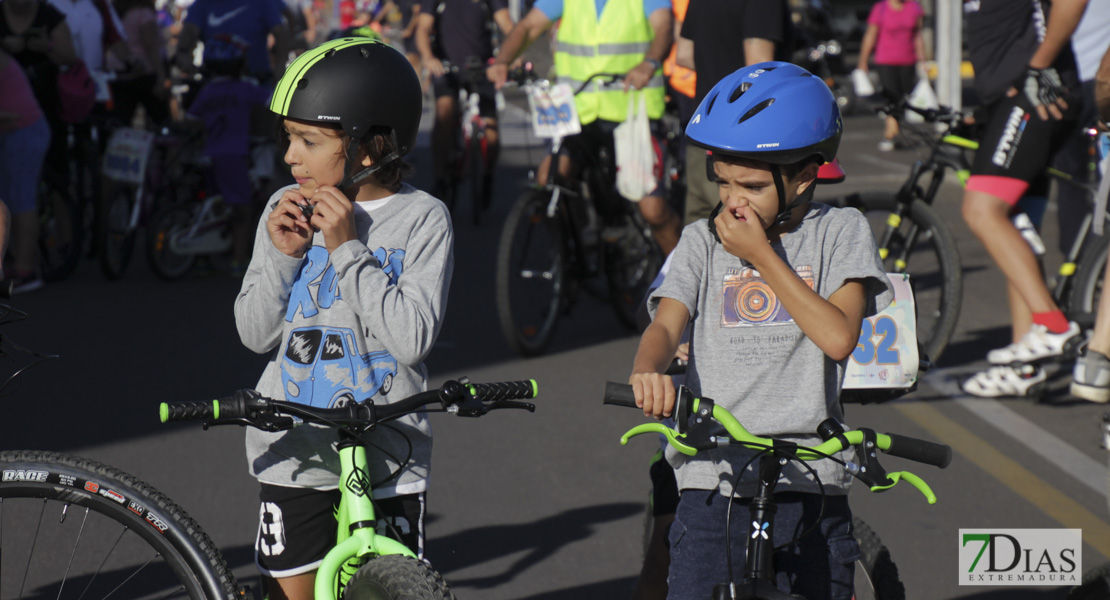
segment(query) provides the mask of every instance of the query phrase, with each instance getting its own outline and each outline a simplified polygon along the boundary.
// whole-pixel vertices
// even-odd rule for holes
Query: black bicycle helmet
[[[322,123],[338,124],[350,139],[343,181],[338,187],[353,185],[382,166],[410,152],[415,145],[422,108],[422,93],[417,75],[406,57],[389,45],[363,37],[350,37],[329,41],[298,56],[289,66],[277,84],[270,105],[270,110],[282,117]],[[397,150],[369,168],[353,176],[351,172],[358,155],[358,145],[373,127],[387,127]]]

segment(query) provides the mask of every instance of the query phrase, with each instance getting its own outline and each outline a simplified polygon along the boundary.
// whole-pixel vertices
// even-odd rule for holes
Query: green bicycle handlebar
[[[949,446],[896,434],[876,434],[874,444],[877,448],[890,455],[945,468],[951,463],[952,454]],[[723,447],[734,443],[757,449],[772,448],[775,439],[753,435],[725,408],[709,402],[712,406],[711,417],[723,426],[728,433],[728,438],[709,437],[709,441]],[[841,433],[813,447],[797,447],[796,457],[805,460],[816,460],[841,451],[850,446],[860,446],[866,443],[864,430],[854,430]],[[671,446],[681,453],[693,457],[699,450],[687,443],[688,439],[686,433],[667,426],[661,422],[640,424],[623,435],[620,442],[624,445],[634,436],[650,433],[663,435]],[[605,404],[637,408],[632,386],[607,381],[604,398]],[[872,491],[883,491],[892,487],[900,480],[905,480],[922,492],[931,505],[936,501],[936,497],[926,483],[918,477],[908,472],[889,473],[890,483],[871,486]],[[700,415],[701,399],[695,399],[686,406],[680,401],[676,406],[676,412],[688,412],[675,415],[680,427],[688,420],[690,413]],[[680,389],[679,394],[680,399],[684,390]]]

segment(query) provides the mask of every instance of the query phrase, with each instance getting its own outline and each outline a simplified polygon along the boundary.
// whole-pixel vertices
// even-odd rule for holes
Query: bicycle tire
[[[121,278],[128,267],[135,245],[136,231],[130,227],[131,212],[135,201],[132,188],[129,186],[116,190],[107,197],[102,212],[103,219],[97,251],[102,272],[108,279],[115,280]]]
[[[620,225],[616,228],[608,227],[604,238],[604,262],[608,285],[610,300],[620,322],[630,329],[637,329],[636,317],[648,288],[661,269],[664,257],[649,227],[639,214],[637,207],[630,207],[629,211],[620,217]]]
[[[509,346],[520,356],[534,356],[543,352],[552,340],[564,306],[567,272],[567,258],[563,227],[558,214],[553,218],[547,216],[546,211],[550,193],[544,190],[531,190],[518,200],[507,215],[500,238],[496,267],[496,304],[502,332]],[[534,244],[533,237],[539,238]]]
[[[148,231],[146,245],[148,262],[157,276],[164,280],[171,281],[178,280],[187,275],[196,262],[196,254],[183,254],[174,250],[173,238],[192,224],[195,211],[184,206],[170,206],[161,210],[151,221]]]
[[[387,555],[373,558],[360,568],[347,584],[343,594],[343,600],[455,600],[455,596],[440,574],[424,561],[404,555]]]
[[[467,152],[468,167],[472,200],[473,223],[476,227],[480,226],[483,213],[487,205],[486,192],[486,183],[485,152],[483,148],[485,141],[484,135],[475,134],[470,141],[470,146]]]
[[[1081,584],[1070,589],[1067,596],[1067,600],[1104,600],[1110,597],[1110,563],[1103,564],[1087,572],[1083,576]]]
[[[47,281],[57,281],[65,279],[76,269],[83,251],[83,239],[84,219],[83,212],[77,202],[65,191],[44,178],[40,183],[38,200],[40,265],[43,279]]]
[[[187,597],[196,600],[232,599],[240,597],[237,583],[226,562],[207,535],[187,513],[155,488],[128,474],[95,461],[51,452],[18,450],[0,452],[0,555],[6,576],[0,583],[4,597],[59,597],[63,589],[84,589],[81,597],[98,598],[114,594],[128,598]],[[72,506],[82,507],[83,511],[69,511]]]
[[[1102,291],[1103,279],[1107,258],[1107,253],[1110,248],[1110,235],[1104,235],[1094,240],[1080,257],[1070,290],[1070,296],[1067,302],[1068,318],[1087,327],[1093,327],[1095,315],[1097,314],[1099,301]]]
[[[898,569],[891,558],[889,550],[883,545],[878,535],[858,516],[853,516],[854,535],[860,547],[861,557],[856,563],[855,591],[854,600],[905,600],[906,595],[904,586],[900,580]]]
[[[909,212],[898,225],[883,261],[884,267],[888,272],[907,273],[911,276],[917,310],[917,324],[918,342],[930,361],[938,362],[952,337],[958,321],[962,297],[962,266],[957,246],[947,225],[928,204],[920,200],[913,200]],[[878,241],[889,226],[891,214],[900,206],[894,194],[885,192],[863,192],[831,200],[831,204],[856,208],[866,215]],[[896,264],[894,258],[903,249],[911,228],[915,225],[919,227],[915,247],[911,249],[904,266]]]

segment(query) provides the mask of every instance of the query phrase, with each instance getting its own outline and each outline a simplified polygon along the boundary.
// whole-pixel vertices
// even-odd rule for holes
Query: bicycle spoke
[[[72,567],[74,558],[83,535],[89,512],[87,507],[78,532],[77,539],[74,544],[72,551],[60,584],[57,598],[60,600],[64,586],[67,580]],[[58,523],[64,523],[70,504],[66,503],[63,507],[61,517]]]
[[[32,559],[34,555],[34,551],[38,540],[40,530],[41,532],[42,519],[45,514],[45,511],[47,500],[43,500],[43,502],[38,521],[36,527],[27,561],[27,565],[24,570],[23,579],[20,587],[19,598],[22,599],[24,590],[29,573]]]

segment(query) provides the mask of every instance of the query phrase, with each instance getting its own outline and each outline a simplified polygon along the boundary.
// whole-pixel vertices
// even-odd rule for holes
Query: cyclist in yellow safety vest
[[[662,61],[669,51],[673,40],[671,0],[537,0],[531,10],[512,30],[502,44],[496,59],[486,73],[499,89],[507,79],[508,67],[530,43],[547,32],[555,21],[561,20],[556,38],[555,67],[558,82],[568,83],[576,90],[593,75],[599,73],[626,73],[624,80],[614,85],[606,85],[596,80],[576,96],[576,107],[583,129],[581,134],[566,138],[563,143],[590,153],[602,145],[612,148],[612,130],[626,118],[630,89],[639,90],[644,96],[648,117],[656,121],[664,112],[664,82],[661,70]],[[682,221],[664,199],[661,188],[639,201],[639,207],[664,253],[669,253],[677,243]],[[561,175],[575,178],[577,169],[565,156],[558,166]],[[537,171],[538,181],[545,181],[550,166],[546,158]]]

